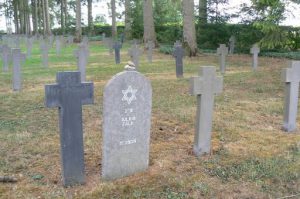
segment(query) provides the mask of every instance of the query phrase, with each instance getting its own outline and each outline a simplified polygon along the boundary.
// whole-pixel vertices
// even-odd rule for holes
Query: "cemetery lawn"
[[[74,45],[62,49],[62,56],[55,56],[55,47],[50,50],[49,69],[42,68],[38,46],[34,46],[32,58],[27,60],[23,69],[23,90],[18,93],[11,91],[11,73],[0,72],[0,176],[13,176],[18,179],[17,183],[0,183],[0,198],[170,198],[280,198],[290,196],[290,198],[300,198],[300,131],[288,134],[281,131],[283,115],[284,86],[280,78],[282,68],[288,67],[288,60],[260,57],[258,72],[251,72],[251,55],[234,55],[227,58],[228,66],[224,81],[224,92],[216,97],[213,127],[212,152],[208,155],[197,159],[192,153],[196,107],[196,97],[189,95],[189,77],[198,75],[198,66],[210,65],[218,66],[217,56],[210,54],[200,55],[195,58],[185,58],[184,78],[176,79],[174,57],[154,52],[153,63],[147,63],[145,52],[140,63],[140,71],[151,80],[153,91],[153,101],[150,158],[149,169],[144,172],[108,183],[101,179],[102,129],[102,96],[104,86],[113,75],[122,71],[124,66],[129,59],[127,52],[129,46],[125,45],[121,53],[121,65],[115,65],[113,56],[108,56],[108,50],[98,42],[92,42],[90,48],[90,56],[87,71],[87,80],[92,80],[95,85],[95,104],[83,106],[83,117],[86,176],[86,185],[63,189],[61,180],[58,112],[56,108],[50,109],[44,107],[44,84],[55,83],[56,72],[76,70],[76,61],[73,55]]]

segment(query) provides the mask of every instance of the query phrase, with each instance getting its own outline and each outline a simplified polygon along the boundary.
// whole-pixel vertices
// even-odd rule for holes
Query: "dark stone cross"
[[[182,46],[181,42],[179,40],[175,40],[177,41],[174,43],[174,48],[178,46]]]
[[[282,79],[285,83],[285,95],[284,116],[284,120],[283,129],[288,132],[290,132],[296,130],[297,126],[297,121],[296,123],[297,117],[298,101],[299,93],[300,73],[300,61],[292,61],[289,68],[283,70],[282,77]]]
[[[183,76],[183,64],[184,50],[181,45],[177,44],[179,45],[174,45],[173,57],[175,57],[176,61],[176,77],[178,78],[182,78]]]
[[[115,62],[116,64],[120,64],[120,58],[121,60],[120,54],[120,50],[122,47],[122,43],[118,41],[117,41],[113,44],[112,48],[114,49],[115,53]]]
[[[223,77],[216,77],[216,71],[215,67],[206,66],[208,67],[201,67],[199,73],[200,77],[192,77],[190,81],[191,83],[190,94],[197,96],[197,113],[195,133],[194,144],[193,150],[196,156],[200,156],[206,153],[209,153],[211,148],[211,139],[212,121],[214,102],[214,98],[215,94],[221,93],[223,86]]]
[[[93,83],[81,83],[80,72],[59,72],[56,77],[57,80],[57,84],[47,85],[45,87],[45,103],[48,108],[57,107],[59,108],[60,140],[61,146],[62,173],[64,186],[70,186],[78,184],[82,184],[85,182],[84,167],[84,154],[83,139],[82,116],[82,105],[93,104],[94,94],[94,88]]]

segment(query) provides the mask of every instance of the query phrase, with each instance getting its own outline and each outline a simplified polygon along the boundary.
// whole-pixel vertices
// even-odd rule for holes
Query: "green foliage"
[[[172,54],[173,52],[173,46],[171,45],[160,45],[159,51],[162,53],[167,54]]]

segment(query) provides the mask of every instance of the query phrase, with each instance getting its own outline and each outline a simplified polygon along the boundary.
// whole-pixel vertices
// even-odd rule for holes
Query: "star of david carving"
[[[126,101],[128,104],[129,105],[130,105],[132,101],[136,100],[136,95],[137,89],[133,89],[130,85],[126,90],[122,90],[123,96],[122,101]]]

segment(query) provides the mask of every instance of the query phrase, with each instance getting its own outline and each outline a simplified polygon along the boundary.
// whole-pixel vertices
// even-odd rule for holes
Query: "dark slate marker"
[[[175,47],[174,45],[174,50],[173,55],[176,59],[176,77],[178,78],[182,78],[183,76],[183,63],[184,51],[181,45],[176,45]]]
[[[84,166],[83,132],[82,123],[82,105],[93,104],[94,98],[94,88],[93,83],[85,82],[87,83],[81,83],[80,72],[59,72],[57,75],[57,84],[47,85],[45,87],[45,103],[48,108],[57,107],[59,108],[60,140],[61,146],[62,173],[64,186],[70,186],[85,183]]]
[[[120,55],[120,49],[122,48],[122,44],[118,41],[117,41],[113,44],[113,48],[115,51],[115,62],[116,64],[120,64],[120,58],[121,60]]]

